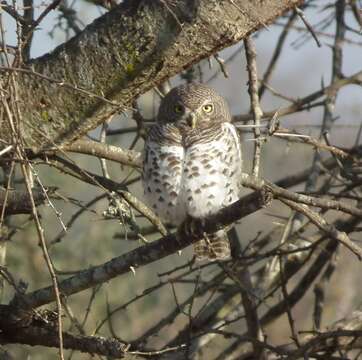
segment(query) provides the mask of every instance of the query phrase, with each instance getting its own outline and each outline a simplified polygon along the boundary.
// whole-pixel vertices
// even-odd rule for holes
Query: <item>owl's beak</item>
[[[189,126],[193,129],[196,127],[196,119],[197,121],[196,114],[193,112],[191,112],[187,114],[186,121]]]

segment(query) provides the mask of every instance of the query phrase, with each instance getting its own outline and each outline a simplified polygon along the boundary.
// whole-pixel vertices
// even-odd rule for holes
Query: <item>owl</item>
[[[183,223],[187,217],[203,219],[238,200],[242,169],[242,160],[240,140],[236,129],[231,123],[231,116],[226,100],[213,89],[203,84],[192,83],[175,87],[162,99],[155,125],[150,129],[145,143],[143,173],[142,179],[146,201],[149,205],[164,222],[177,227]],[[205,234],[204,238],[194,245],[196,260],[224,260],[230,258],[230,245],[227,236],[227,229],[223,229],[211,234]]]

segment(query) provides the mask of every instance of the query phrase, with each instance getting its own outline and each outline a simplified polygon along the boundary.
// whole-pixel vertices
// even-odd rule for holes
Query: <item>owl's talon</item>
[[[185,235],[189,237],[189,236],[194,238],[201,237],[202,237],[204,233],[203,228],[205,223],[204,219],[198,219],[190,217],[188,217],[185,221],[182,226],[182,229]]]

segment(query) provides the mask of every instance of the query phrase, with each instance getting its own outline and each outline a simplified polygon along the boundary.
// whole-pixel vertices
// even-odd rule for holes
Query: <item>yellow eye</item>
[[[183,113],[184,109],[184,107],[182,105],[178,104],[176,105],[175,105],[174,109],[175,113],[179,113],[177,114]]]
[[[214,109],[213,105],[211,104],[207,104],[202,107],[202,108],[205,113],[211,113]]]

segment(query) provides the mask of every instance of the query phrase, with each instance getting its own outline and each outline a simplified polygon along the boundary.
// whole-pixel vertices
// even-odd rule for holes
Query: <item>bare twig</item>
[[[319,228],[328,234],[332,238],[340,242],[350,250],[357,256],[360,261],[362,260],[362,248],[357,245],[351,241],[345,232],[338,231],[335,227],[328,223],[317,213],[313,211],[304,205],[301,205],[292,201],[285,199],[280,200],[293,209],[301,213],[306,216]]]
[[[258,88],[258,82],[256,60],[256,50],[252,40],[249,36],[244,41],[245,51],[247,62],[247,67],[249,78],[249,91],[251,107],[253,115],[255,127],[254,129],[255,143],[255,148],[253,162],[253,176],[258,177],[260,169],[261,153],[261,147],[262,145],[260,137],[260,120],[263,114],[259,103]]]
[[[320,47],[322,46],[313,28],[306,18],[303,11],[297,7],[295,8],[296,12],[303,22],[311,34],[315,41],[318,47]]]
[[[280,56],[288,34],[292,26],[295,21],[297,13],[294,11],[289,18],[282,31],[280,35],[275,48],[272,56],[264,75],[260,85],[258,93],[260,98],[262,97],[266,88],[266,84],[268,84],[270,80],[272,74],[278,60]]]
[[[330,261],[327,267],[321,277],[321,278],[314,288],[315,300],[313,316],[313,320],[315,329],[320,330],[322,322],[322,316],[324,307],[325,293],[326,287],[328,283],[336,268],[337,260],[337,253]]]

